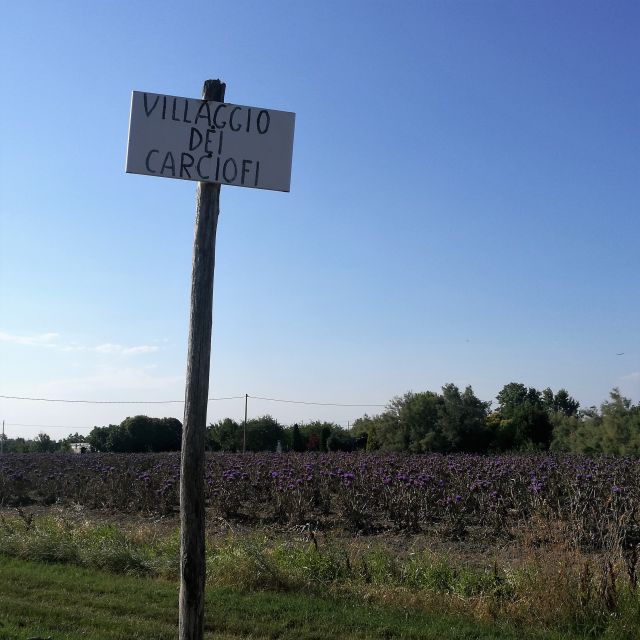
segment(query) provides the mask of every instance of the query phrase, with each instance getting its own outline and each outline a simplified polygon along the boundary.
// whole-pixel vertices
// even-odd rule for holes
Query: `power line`
[[[184,400],[137,400],[123,401],[101,400],[60,399],[33,397],[0,395],[0,399],[9,399],[25,401],[78,404],[179,404],[184,403]],[[305,401],[247,395],[240,396],[218,397],[208,398],[208,401],[218,401],[242,399],[246,397],[259,400],[292,404],[323,406],[346,407],[384,407],[388,405],[384,404],[372,403],[339,403],[327,402]]]
[[[173,404],[184,403],[184,400],[158,400],[154,401],[150,400],[119,401],[103,400],[89,400],[67,399],[57,399],[30,397],[16,396],[0,395],[1,399],[8,399],[56,403],[87,404]],[[218,401],[225,400],[244,399],[245,396],[239,396],[212,398],[208,398],[208,401]]]
[[[363,403],[339,403],[319,402],[305,401],[282,399],[263,397],[249,395],[248,397],[254,399],[276,402],[307,405],[325,406],[348,407],[385,407],[385,404]]]
[[[48,425],[30,424],[10,423],[6,423],[6,426],[15,427],[21,427],[44,428],[52,428],[75,429],[93,429],[93,426],[79,426],[57,425]]]

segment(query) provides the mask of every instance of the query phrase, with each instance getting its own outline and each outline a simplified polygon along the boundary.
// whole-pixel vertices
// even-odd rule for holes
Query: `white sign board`
[[[133,92],[130,121],[126,171],[132,173],[197,181],[214,182],[238,186],[283,191],[289,191],[292,159],[295,113],[149,93]]]

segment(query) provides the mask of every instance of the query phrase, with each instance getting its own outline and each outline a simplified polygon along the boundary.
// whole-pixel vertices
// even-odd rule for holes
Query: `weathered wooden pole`
[[[206,572],[205,561],[205,518],[204,485],[205,440],[212,328],[212,313],[216,231],[219,213],[220,183],[199,182],[197,188],[196,220],[193,256],[189,335],[184,417],[181,456],[180,499],[181,540],[180,559],[179,632],[179,640],[202,640],[204,631],[204,592]],[[208,80],[204,83],[202,100],[224,102],[225,84],[217,80]]]
[[[246,451],[246,437],[247,417],[248,395],[249,394],[245,394],[245,408],[244,412],[243,435],[243,447],[242,449],[243,455]]]

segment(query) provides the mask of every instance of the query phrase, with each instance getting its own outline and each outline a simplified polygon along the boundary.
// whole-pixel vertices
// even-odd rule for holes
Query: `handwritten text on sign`
[[[238,186],[284,191],[289,191],[295,117],[294,113],[223,103],[133,91],[126,170],[131,173],[198,181],[216,182]]]

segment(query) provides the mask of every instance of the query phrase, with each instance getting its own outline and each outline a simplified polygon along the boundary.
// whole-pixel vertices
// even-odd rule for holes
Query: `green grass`
[[[622,565],[604,573],[597,559],[545,550],[540,556],[522,557],[517,564],[473,563],[426,549],[399,551],[381,542],[332,539],[316,545],[303,537],[273,537],[265,532],[250,532],[209,537],[207,547],[208,617],[213,629],[230,637],[282,638],[362,638],[395,637],[420,638],[600,638],[637,640],[640,636],[640,588],[632,589]],[[175,636],[179,545],[178,532],[146,526],[130,528],[57,517],[0,516],[0,604],[0,638],[50,637],[54,638],[167,638]],[[6,573],[13,567],[25,572],[18,578]],[[519,631],[533,627],[542,629],[536,636]],[[59,562],[68,568],[57,567],[59,579],[48,572]],[[37,629],[40,620],[47,625],[45,630]],[[31,626],[21,631],[20,622]],[[47,575],[46,585],[37,581]]]
[[[57,640],[92,640],[175,639],[177,632],[177,586],[175,582],[119,575],[68,565],[36,563],[0,556],[0,638],[8,640],[24,640],[35,637]],[[554,640],[579,637],[552,633],[538,633],[501,625],[478,624],[467,620],[446,616],[428,615],[392,607],[369,606],[347,599],[320,597],[307,594],[270,592],[241,592],[228,588],[209,588],[206,599],[206,638],[233,639],[239,638],[297,640],[390,638],[449,640],[508,640]]]

